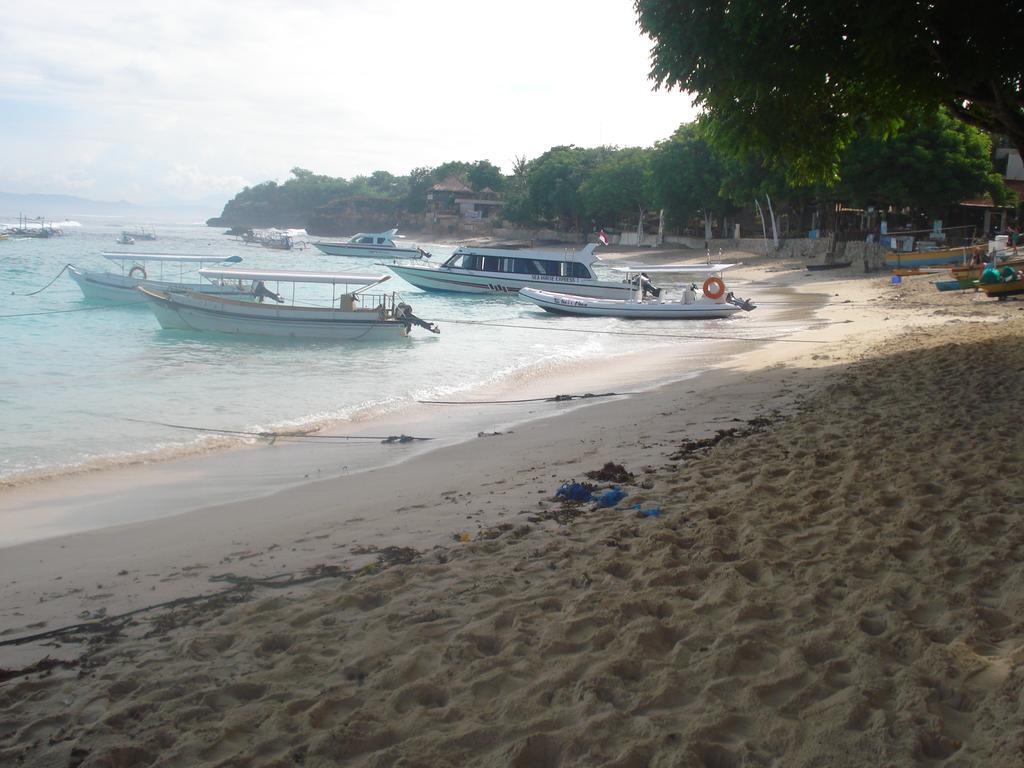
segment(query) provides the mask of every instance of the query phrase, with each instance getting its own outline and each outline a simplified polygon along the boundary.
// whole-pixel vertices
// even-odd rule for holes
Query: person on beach
[[[273,300],[278,303],[284,303],[284,299],[279,295],[275,293],[266,287],[264,281],[260,280],[255,283],[252,290],[252,294],[256,297],[259,303],[263,303],[265,297]]]

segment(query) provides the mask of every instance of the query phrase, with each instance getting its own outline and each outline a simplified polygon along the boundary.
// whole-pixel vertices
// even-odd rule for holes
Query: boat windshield
[[[486,272],[513,274],[540,275],[559,277],[591,278],[592,274],[585,264],[573,261],[561,261],[511,256],[501,256],[470,253],[456,253],[443,263],[444,267]]]

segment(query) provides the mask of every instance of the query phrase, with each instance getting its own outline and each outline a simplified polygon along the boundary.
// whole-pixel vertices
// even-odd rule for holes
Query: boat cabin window
[[[373,237],[360,237],[355,240],[356,243],[362,243],[373,244]]]
[[[468,253],[470,254],[454,254],[442,266],[469,270],[513,274],[543,275],[557,277],[591,278],[592,276],[586,265],[578,262],[568,262],[517,257],[503,257]]]

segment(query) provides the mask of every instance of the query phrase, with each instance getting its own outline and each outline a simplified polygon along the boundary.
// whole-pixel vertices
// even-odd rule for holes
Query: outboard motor
[[[646,273],[642,272],[633,280],[633,285],[638,285],[641,289],[641,299],[646,298],[649,294],[655,298],[659,297],[662,289],[655,286]]]
[[[415,316],[412,312],[412,307],[404,301],[395,306],[394,314],[396,319],[405,323],[407,331],[411,331],[412,325],[416,325],[436,334],[440,334],[440,329],[435,324],[427,322]]]
[[[751,300],[744,299],[737,297],[730,291],[725,297],[725,301],[746,311],[751,311],[757,307],[753,304]]]

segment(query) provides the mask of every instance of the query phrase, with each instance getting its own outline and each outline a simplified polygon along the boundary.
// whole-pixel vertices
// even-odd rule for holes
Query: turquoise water
[[[0,325],[0,483],[17,483],[81,470],[196,453],[229,444],[230,440],[160,425],[155,422],[244,431],[329,427],[397,410],[419,399],[451,399],[481,386],[514,382],[575,361],[679,343],[670,339],[560,332],[554,329],[637,330],[636,323],[602,318],[582,319],[552,317],[518,298],[423,293],[394,276],[386,286],[401,293],[417,315],[442,327],[439,337],[415,328],[408,339],[374,343],[339,343],[284,341],[162,330],[146,306],[114,306],[86,301],[66,273],[36,297],[16,295],[41,288],[69,262],[86,269],[117,269],[99,253],[121,250],[242,256],[244,267],[386,271],[367,259],[329,257],[314,249],[279,252],[245,245],[201,224],[157,226],[159,241],[116,246],[117,235],[137,222],[82,220],[82,227],[67,230],[63,238],[0,241],[0,290],[6,298]],[[714,333],[723,321],[687,322],[687,333]],[[453,247],[423,244],[439,259],[447,258]],[[643,331],[678,330],[678,324],[644,323]],[[473,325],[469,322],[538,326],[543,330]]]

